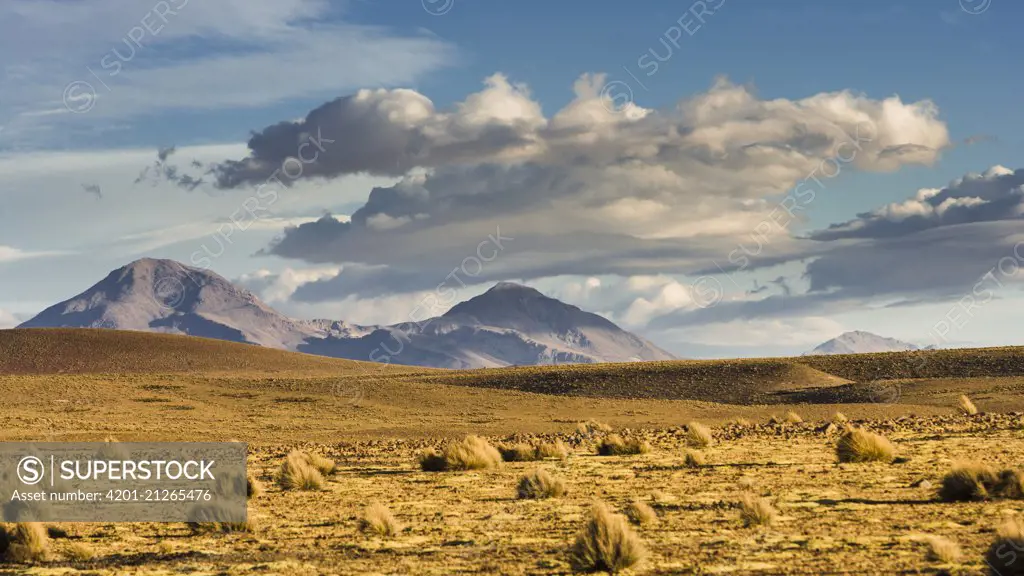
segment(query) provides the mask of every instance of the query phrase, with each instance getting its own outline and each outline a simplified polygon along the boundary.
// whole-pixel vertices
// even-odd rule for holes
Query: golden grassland
[[[964,462],[979,462],[1001,474],[1024,467],[1024,350],[1016,348],[834,357],[517,368],[460,372],[368,365],[201,339],[108,331],[0,330],[0,440],[213,440],[248,441],[250,470],[264,490],[250,501],[250,522],[240,531],[197,530],[184,524],[53,524],[44,553],[0,566],[0,574],[568,574],[581,567],[571,552],[597,501],[605,504],[629,549],[621,557],[640,558],[632,574],[989,574],[984,558],[1002,523],[1024,517],[1021,481],[1013,475],[990,479],[1000,486],[958,502],[940,498],[945,476]],[[497,448],[563,444],[553,457],[500,463],[490,454],[483,469],[434,472],[421,468],[421,455],[470,434],[483,437],[464,445],[474,451],[485,440]],[[850,427],[879,435],[892,445],[892,457],[840,463],[840,456],[862,445],[837,449]],[[286,490],[278,480],[289,455],[324,470],[321,490]],[[864,402],[863,389],[882,384],[889,404]],[[643,446],[645,450],[598,450],[610,443]],[[964,410],[961,395],[967,395],[977,414]]]

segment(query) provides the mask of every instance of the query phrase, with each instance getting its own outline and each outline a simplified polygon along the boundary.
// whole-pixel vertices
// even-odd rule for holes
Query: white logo
[[[17,469],[17,474],[19,478],[24,484],[33,485],[41,481],[44,475],[44,466],[42,461],[38,458],[34,456],[25,456],[19,463]]]

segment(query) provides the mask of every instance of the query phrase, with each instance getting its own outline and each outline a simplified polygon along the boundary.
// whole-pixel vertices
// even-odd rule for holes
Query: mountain
[[[499,283],[485,293],[457,305],[440,317],[388,326],[365,326],[327,319],[305,321],[288,318],[260,301],[255,295],[216,274],[168,260],[142,259],[110,273],[105,279],[78,296],[51,307],[19,327],[78,327],[180,333],[348,359],[447,368],[472,368],[543,364],[617,362],[673,359],[672,355],[603,318],[546,296],[532,288],[508,282]]]
[[[863,353],[908,351],[919,350],[919,346],[891,338],[883,337],[872,333],[861,331],[854,331],[844,333],[837,337],[823,343],[804,355],[852,354]]]
[[[141,259],[114,271],[98,283],[76,297],[48,308],[18,327],[60,327],[101,328],[186,334],[285,349],[292,349],[319,332],[316,327],[287,318],[265,304],[249,291],[238,287],[215,273],[186,266],[172,260]]]

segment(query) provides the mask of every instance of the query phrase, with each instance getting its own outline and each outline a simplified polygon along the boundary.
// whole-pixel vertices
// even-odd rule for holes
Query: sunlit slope
[[[190,372],[301,372],[343,374],[422,373],[430,370],[416,367],[393,366],[310,355],[227,341],[167,334],[97,329],[44,328],[0,330],[0,374],[85,374],[90,373],[123,374]]]

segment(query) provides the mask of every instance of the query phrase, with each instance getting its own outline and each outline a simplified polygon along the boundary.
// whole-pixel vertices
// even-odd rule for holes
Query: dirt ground
[[[824,431],[825,422],[718,427],[703,468],[684,467],[685,433],[679,428],[619,432],[647,439],[654,447],[647,455],[597,456],[593,447],[600,435],[561,434],[573,449],[569,459],[504,464],[494,471],[422,472],[416,463],[416,454],[436,441],[388,440],[338,444],[303,444],[300,448],[333,458],[340,466],[321,491],[283,491],[273,483],[273,475],[292,445],[252,446],[250,467],[266,486],[266,492],[249,503],[255,532],[195,535],[183,524],[59,524],[69,537],[52,540],[52,560],[33,567],[2,566],[1,570],[30,574],[569,574],[568,550],[592,502],[600,499],[620,511],[635,498],[649,503],[659,515],[658,524],[635,528],[650,554],[633,572],[649,574],[930,574],[986,574],[983,556],[1001,520],[1022,516],[1024,501],[1011,500],[955,504],[936,501],[935,492],[941,477],[956,460],[980,459],[1000,468],[1019,466],[1024,449],[1024,421],[1020,414],[985,414],[858,422],[888,436],[898,446],[899,463],[837,464],[834,452],[835,430]],[[540,466],[567,481],[568,495],[554,500],[517,500],[514,493],[518,477]],[[774,501],[780,515],[772,526],[744,528],[735,505],[744,490],[741,484]],[[364,507],[373,500],[386,504],[405,528],[392,538],[361,533],[358,520]],[[926,537],[943,536],[960,544],[963,562],[952,566],[926,560]],[[82,563],[61,559],[72,542],[86,544],[97,556]]]

